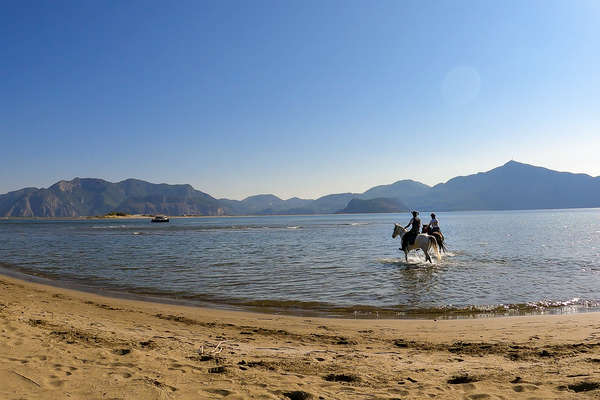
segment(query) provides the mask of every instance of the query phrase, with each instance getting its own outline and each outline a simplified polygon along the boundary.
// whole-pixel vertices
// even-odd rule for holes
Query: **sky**
[[[240,199],[253,194],[272,193],[282,197],[315,198],[329,193],[360,192],[377,185],[410,178],[431,185],[459,176],[489,170],[512,159],[557,170],[600,176],[600,2],[594,0],[556,1],[350,1],[258,1],[3,1],[0,20],[0,194],[25,187],[47,187],[62,179],[91,176],[115,182],[132,177],[158,183],[187,183],[218,198]]]

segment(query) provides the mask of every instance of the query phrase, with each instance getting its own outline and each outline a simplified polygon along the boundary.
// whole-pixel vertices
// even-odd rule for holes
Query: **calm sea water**
[[[394,222],[407,223],[410,216],[405,214],[191,218],[172,219],[169,224],[153,224],[146,220],[0,220],[0,265],[6,269],[88,287],[202,304],[208,303],[283,312],[366,317],[378,315],[389,317],[528,312],[538,310],[559,312],[597,309],[600,303],[600,209],[437,213],[450,252],[432,264],[425,263],[423,254],[411,253],[408,264],[399,250],[400,240],[391,238]]]

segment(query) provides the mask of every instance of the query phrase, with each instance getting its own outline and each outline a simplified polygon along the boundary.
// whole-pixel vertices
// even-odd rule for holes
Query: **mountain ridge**
[[[100,215],[115,211],[133,214],[212,215],[324,214],[362,210],[366,212],[388,212],[392,209],[403,209],[408,205],[416,209],[445,211],[466,210],[499,210],[600,207],[600,178],[581,173],[561,172],[512,160],[488,171],[452,178],[445,182],[430,186],[411,179],[400,180],[388,185],[377,185],[361,193],[334,193],[314,199],[303,199],[294,197],[284,200],[273,194],[261,194],[249,196],[242,200],[217,199],[186,184],[156,184],[133,178],[126,179],[115,183],[98,178],[74,178],[70,180],[61,180],[46,188],[25,188],[0,195],[0,217],[72,217]],[[347,208],[354,199],[353,207]]]
[[[364,199],[355,198],[350,201],[345,208],[336,213],[343,214],[372,213],[386,212],[391,213],[408,212],[408,207],[403,203],[397,199],[393,198],[386,198],[378,197],[378,198],[363,200]]]

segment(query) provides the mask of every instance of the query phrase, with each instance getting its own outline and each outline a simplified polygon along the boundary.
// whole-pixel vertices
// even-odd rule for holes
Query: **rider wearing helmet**
[[[440,232],[439,223],[437,219],[436,220],[436,215],[433,213],[431,213],[431,220],[429,224],[428,225],[430,234],[434,232]]]
[[[411,229],[402,237],[402,250],[405,251],[408,246],[414,244],[415,240],[417,236],[420,232],[421,224],[420,218],[418,216],[419,213],[416,211],[412,211],[413,218],[410,221],[404,228],[407,229],[411,225]]]

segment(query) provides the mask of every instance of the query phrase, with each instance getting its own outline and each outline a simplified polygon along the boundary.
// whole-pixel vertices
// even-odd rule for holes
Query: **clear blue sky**
[[[0,193],[27,186],[46,187],[63,178],[98,177],[113,181],[134,177],[154,182],[187,183],[216,197],[240,198],[259,193],[312,198],[328,193],[355,191],[409,177],[431,185],[456,176],[491,169],[511,159],[558,169],[600,176],[600,1],[558,1],[211,1],[49,1],[3,1],[0,16],[0,135]]]

